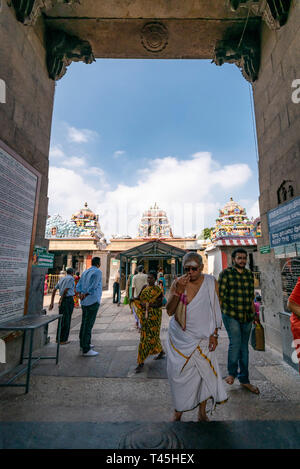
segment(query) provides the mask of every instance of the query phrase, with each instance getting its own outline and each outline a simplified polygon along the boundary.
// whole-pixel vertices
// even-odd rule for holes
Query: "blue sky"
[[[204,226],[213,225],[219,209],[232,197],[243,205],[250,216],[258,216],[257,200],[258,196],[257,167],[249,85],[236,66],[226,64],[220,68],[206,60],[98,60],[91,65],[73,63],[68,69],[67,73],[56,85],[50,155],[49,214],[59,213],[67,218],[87,201],[90,208],[100,214],[100,223],[108,239],[113,233],[136,235],[138,223],[143,211],[155,202],[168,213],[175,235],[185,235],[200,232]]]

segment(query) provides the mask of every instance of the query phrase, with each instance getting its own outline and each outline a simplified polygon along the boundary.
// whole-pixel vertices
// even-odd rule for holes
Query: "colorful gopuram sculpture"
[[[155,202],[154,208],[152,207],[143,213],[141,221],[139,225],[138,232],[138,237],[141,238],[151,238],[149,239],[158,238],[173,238],[172,230],[167,217],[166,212],[160,209]]]
[[[247,217],[245,209],[243,208],[230,197],[230,200],[223,208],[219,210],[219,216],[216,220],[216,225],[212,232],[211,239],[213,241],[219,238],[234,237],[254,237],[254,227],[253,222]]]
[[[96,215],[93,211],[88,208],[88,204],[86,202],[84,208],[73,214],[70,221],[63,219],[60,215],[56,214],[48,217],[46,225],[46,239],[57,238],[94,238],[101,244],[106,244],[106,241],[100,227],[99,220],[99,215]]]

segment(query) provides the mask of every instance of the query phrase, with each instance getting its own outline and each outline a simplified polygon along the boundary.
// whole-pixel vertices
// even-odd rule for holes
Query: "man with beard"
[[[253,393],[259,394],[259,389],[251,384],[250,385],[248,368],[249,362],[249,339],[255,314],[254,303],[254,280],[252,272],[246,268],[247,258],[247,251],[242,248],[237,248],[232,253],[232,266],[227,268],[220,273],[219,278],[219,291],[223,322],[228,334],[229,339],[228,362],[228,375],[225,382],[232,385],[237,377],[241,385]]]

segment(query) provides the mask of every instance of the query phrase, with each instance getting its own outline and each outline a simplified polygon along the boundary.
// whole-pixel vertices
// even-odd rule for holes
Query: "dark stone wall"
[[[0,138],[10,147],[41,173],[42,177],[36,238],[36,244],[47,246],[44,235],[48,203],[47,195],[48,183],[48,159],[53,105],[54,89],[55,85],[53,81],[49,79],[46,64],[46,53],[44,45],[44,30],[42,18],[33,26],[26,26],[16,20],[14,8],[8,6],[6,2],[2,2],[2,10],[0,14],[0,78],[6,83],[6,104],[0,104]]]
[[[258,248],[269,244],[269,237],[267,219],[267,212],[278,206],[277,191],[284,180],[290,180],[294,181],[295,196],[300,195],[300,104],[292,103],[292,83],[295,79],[300,78],[300,2],[295,0],[292,4],[287,24],[275,31],[268,28],[264,22],[262,26],[262,38],[261,63],[258,79],[253,86],[259,155],[259,174],[260,196],[259,201],[262,224],[262,237],[259,241]],[[279,260],[274,257],[273,249],[270,254],[257,254],[259,265],[261,269],[262,294],[265,310],[266,342],[281,351],[282,347],[282,340],[278,313],[283,311],[282,291]]]
[[[44,237],[48,203],[47,193],[48,187],[48,160],[54,93],[55,83],[49,79],[46,64],[46,54],[44,44],[44,30],[42,18],[33,26],[26,26],[16,20],[14,9],[7,4],[11,3],[2,0],[0,14],[0,79],[4,81],[6,86],[6,103],[0,103],[0,137],[5,143],[42,174],[41,186],[35,244],[47,247],[48,244]],[[31,285],[29,298],[28,313],[41,312],[43,304],[43,280],[46,270],[35,267],[31,280]],[[14,364],[18,363],[22,339],[19,333],[9,335],[1,333],[0,337],[5,337],[6,343],[6,364],[0,364],[0,374],[11,368]],[[39,334],[35,334],[35,348],[45,341],[45,330],[39,330]]]

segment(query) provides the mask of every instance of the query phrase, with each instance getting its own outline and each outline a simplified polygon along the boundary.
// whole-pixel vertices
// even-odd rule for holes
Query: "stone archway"
[[[299,104],[292,100],[293,87],[299,76],[299,52],[296,46],[299,42],[300,6],[298,0],[218,0],[214,2],[197,0],[185,2],[174,0],[167,3],[161,0],[133,2],[114,0],[99,2],[86,0],[12,0],[11,5],[1,1],[0,17],[1,67],[1,83],[5,83],[5,103],[0,102],[1,140],[41,174],[41,184],[34,245],[47,246],[44,236],[47,213],[48,157],[55,83],[66,73],[68,65],[73,61],[82,61],[90,65],[96,57],[123,58],[185,58],[210,59],[218,66],[226,62],[236,64],[253,87],[259,156],[260,209],[262,221],[262,237],[258,245],[268,245],[268,232],[267,213],[278,205],[277,191],[283,181],[296,180],[293,190],[294,198],[300,195],[299,180],[294,176],[300,172],[299,143]],[[281,290],[280,268],[274,252],[260,255],[267,335],[267,342],[280,350],[282,346],[278,314],[283,308],[282,296],[273,294]]]

